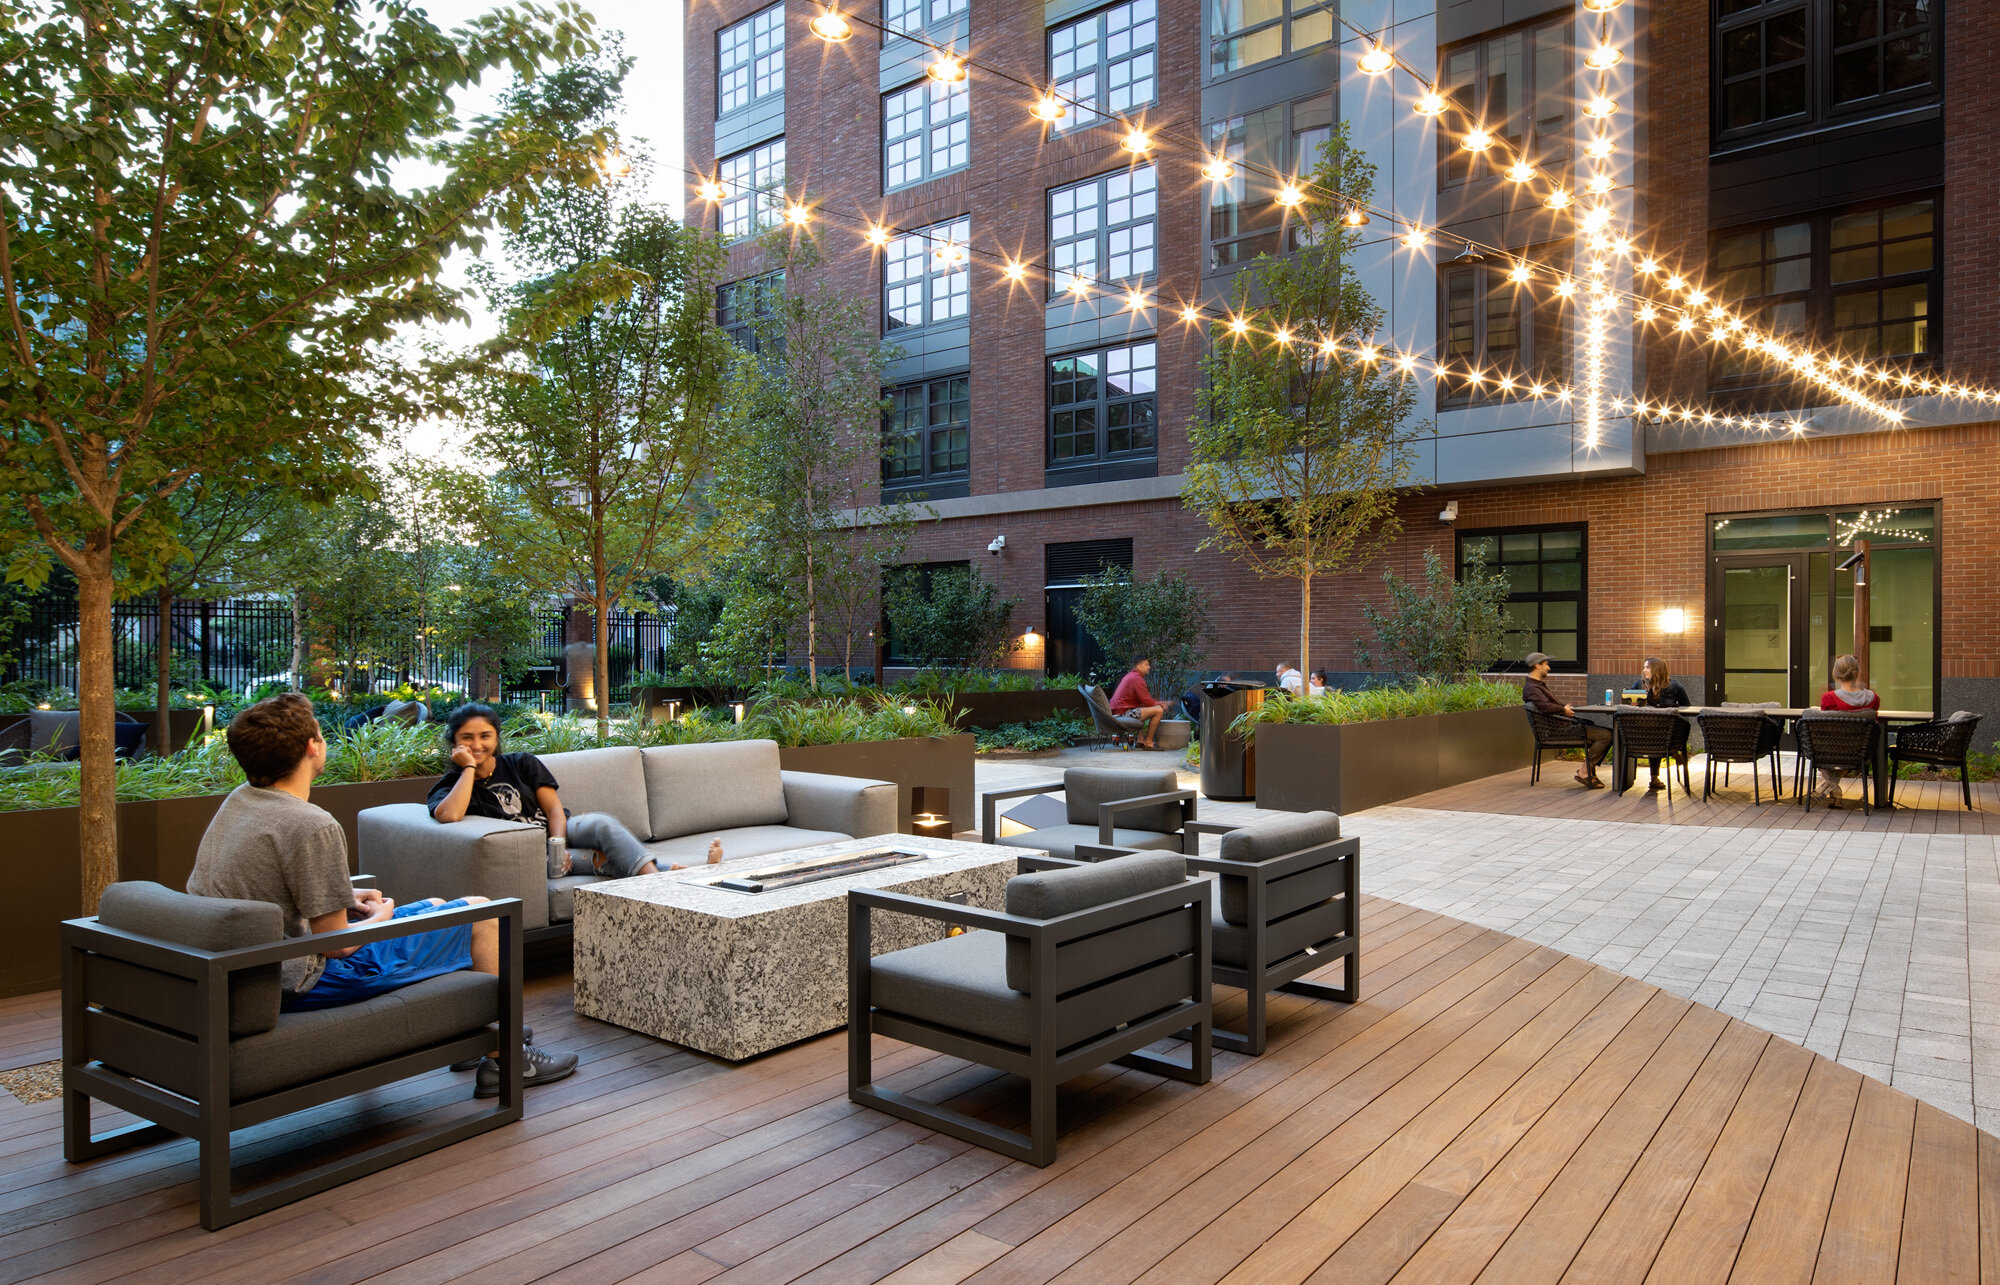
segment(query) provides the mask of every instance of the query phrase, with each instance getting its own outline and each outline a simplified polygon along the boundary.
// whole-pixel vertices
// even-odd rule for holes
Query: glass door
[[[1762,555],[1716,557],[1712,565],[1709,676],[1709,704],[1727,701],[1751,703],[1774,702],[1789,708],[1803,704],[1806,682],[1805,576],[1804,555]]]

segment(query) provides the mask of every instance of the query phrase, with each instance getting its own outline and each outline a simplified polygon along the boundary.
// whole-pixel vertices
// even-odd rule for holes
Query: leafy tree
[[[739,448],[725,462],[720,490],[744,507],[745,523],[744,561],[755,566],[761,582],[785,591],[790,603],[784,614],[798,632],[813,689],[823,646],[837,647],[845,675],[851,680],[855,639],[866,631],[884,570],[902,557],[916,513],[909,506],[872,504],[866,496],[878,489],[884,372],[891,349],[878,338],[861,297],[834,288],[817,274],[820,254],[811,239],[780,228],[765,241],[767,259],[783,264],[784,279],[768,318],[759,321],[760,352],[739,354],[729,401],[742,426]]]
[[[1111,671],[1089,676],[1099,683],[1115,682],[1136,659],[1151,659],[1154,671],[1149,685],[1168,703],[1186,689],[1189,674],[1201,660],[1211,636],[1211,596],[1176,570],[1164,570],[1147,580],[1135,581],[1127,569],[1107,566],[1099,573],[1084,579],[1085,590],[1076,607],[1078,619],[1106,652]]]
[[[632,199],[648,167],[635,155],[623,173],[596,187],[554,193],[504,239],[516,280],[484,279],[506,310],[506,333],[475,380],[479,424],[474,449],[498,469],[500,502],[483,515],[486,534],[529,581],[590,603],[596,613],[595,693],[600,736],[609,733],[609,614],[660,571],[685,572],[726,543],[724,529],[699,502],[698,487],[711,473],[723,442],[718,403],[733,350],[710,318],[722,252],[711,236],[682,224],[669,209]],[[628,62],[607,56],[569,66],[540,83],[521,87],[508,98],[512,109],[602,120],[615,111]]]
[[[518,109],[462,123],[452,99],[495,66],[527,73],[580,47],[589,20],[569,2],[504,7],[446,34],[412,0],[224,0],[211,4],[139,4],[124,0],[0,2],[0,460],[0,487],[18,496],[30,523],[0,532],[13,577],[38,582],[57,561],[76,575],[81,609],[81,888],[86,913],[117,874],[111,613],[120,571],[172,556],[174,520],[163,501],[203,471],[227,468],[272,487],[288,487],[350,464],[366,431],[416,408],[426,384],[382,359],[380,344],[396,325],[461,315],[455,292],[437,281],[446,256],[520,214],[544,185],[592,179],[605,139],[577,136],[568,120]],[[441,164],[445,177],[428,188],[395,184],[393,167],[419,158]]]
[[[1015,599],[1004,598],[976,567],[940,569],[925,576],[919,568],[898,568],[889,574],[884,597],[885,614],[900,650],[926,667],[978,668],[1000,665],[1019,645],[1010,625]]]
[[[1398,662],[1405,673],[1443,681],[1473,675],[1500,656],[1507,627],[1505,608],[1511,586],[1504,575],[1486,573],[1483,559],[1475,553],[1462,578],[1457,580],[1435,551],[1426,550],[1422,585],[1414,584],[1387,570],[1382,576],[1390,599],[1386,611],[1364,603],[1360,609],[1374,636],[1373,646],[1357,642],[1356,653],[1360,665],[1373,668],[1378,660]]]
[[[1367,200],[1375,169],[1351,146],[1343,126],[1325,146],[1292,218],[1304,220],[1300,248],[1283,257],[1261,257],[1236,280],[1235,309],[1240,313],[1256,302],[1265,315],[1279,318],[1287,338],[1222,334],[1203,363],[1206,385],[1189,433],[1193,456],[1183,489],[1184,502],[1206,520],[1211,531],[1198,547],[1225,550],[1261,577],[1295,580],[1299,588],[1299,665],[1309,672],[1313,581],[1358,565],[1398,532],[1394,493],[1409,482],[1415,459],[1412,428],[1406,425],[1417,405],[1411,380],[1373,355],[1384,314],[1361,286],[1349,261],[1359,237],[1339,221],[1349,201]]]

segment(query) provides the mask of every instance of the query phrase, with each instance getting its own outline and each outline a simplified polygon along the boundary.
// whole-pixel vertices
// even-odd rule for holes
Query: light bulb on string
[[[1604,160],[1610,158],[1615,150],[1615,146],[1611,140],[1603,138],[1594,138],[1586,144],[1584,149],[1587,156],[1594,160]]]
[[[1553,288],[1556,295],[1566,299],[1573,297],[1577,293],[1578,287],[1576,282],[1567,278],[1558,281]]]
[[[1036,102],[1030,110],[1032,115],[1045,122],[1055,122],[1065,117],[1067,113],[1065,106],[1052,95],[1045,95]]]
[[[1583,110],[1583,114],[1588,118],[1594,120],[1605,120],[1617,112],[1617,102],[1606,96],[1600,95],[1590,100]]]
[[[1236,169],[1233,163],[1222,157],[1212,157],[1204,163],[1201,171],[1204,178],[1212,182],[1224,182],[1234,177]]]
[[[1594,13],[1608,13],[1615,9],[1621,4],[1623,0],[1583,0],[1583,7],[1586,11]]]
[[[1428,89],[1416,99],[1413,105],[1414,112],[1419,115],[1433,117],[1440,115],[1445,109],[1447,105],[1446,99],[1434,89]]]
[[[1274,332],[1272,337],[1275,343],[1281,346],[1288,346],[1292,341],[1292,336],[1288,328],[1280,327]]]
[[[1567,208],[1573,203],[1573,197],[1564,189],[1559,187],[1552,190],[1544,202],[1549,209],[1559,210]]]
[[[1658,260],[1649,256],[1642,259],[1638,265],[1638,270],[1642,273],[1649,276],[1657,275],[1660,271],[1662,266]]]
[[[1003,266],[1003,273],[1010,281],[1018,283],[1025,280],[1027,269],[1025,264],[1018,260],[1009,258]]]
[[[1150,150],[1153,144],[1149,134],[1142,129],[1134,128],[1121,139],[1121,146],[1126,150],[1135,154],[1142,154]]]
[[[1079,275],[1071,277],[1066,287],[1068,293],[1081,297],[1088,295],[1090,288],[1090,284],[1087,278]]]
[[[1605,195],[1611,192],[1615,185],[1614,181],[1609,175],[1593,175],[1586,182],[1585,187],[1588,192],[1594,195]]]
[[[1405,247],[1413,251],[1425,249],[1430,243],[1428,235],[1421,227],[1412,227],[1403,236],[1402,241]]]
[[[1685,278],[1678,274],[1672,274],[1667,279],[1665,283],[1669,291],[1680,292],[1686,287],[1687,283]]]
[[[1515,263],[1509,272],[1509,280],[1517,284],[1524,284],[1530,282],[1533,278],[1532,272],[1526,260],[1522,260]]]
[[[800,202],[791,202],[786,209],[786,219],[796,226],[803,227],[810,222],[812,215],[810,207]]]
[[[1290,208],[1302,204],[1305,198],[1304,192],[1294,183],[1286,183],[1276,194],[1274,199],[1278,205]]]
[[[1658,314],[1654,306],[1649,303],[1641,305],[1636,311],[1635,320],[1644,323],[1649,323],[1655,320]]]
[[[1202,314],[1198,308],[1191,306],[1186,306],[1181,309],[1179,316],[1182,322],[1188,324],[1198,324],[1202,319]]]
[[[1149,306],[1148,300],[1142,291],[1135,289],[1127,292],[1125,303],[1126,310],[1136,312],[1142,311]]]
[[[946,265],[953,265],[964,262],[967,256],[965,249],[957,244],[948,241],[940,244],[934,252],[934,257]]]
[[[1493,145],[1494,139],[1490,131],[1480,126],[1476,126],[1462,138],[1461,146],[1466,150],[1476,153],[1485,151]]]
[[[726,193],[721,184],[712,179],[703,179],[696,186],[697,195],[703,200],[712,203],[719,202],[725,199]]]
[[[852,26],[837,9],[828,8],[812,19],[809,26],[814,35],[830,43],[838,43],[847,40],[852,34]]]
[[[1233,333],[1240,336],[1248,332],[1249,322],[1247,318],[1240,316],[1230,318],[1229,328]]]
[[[1361,207],[1357,205],[1348,207],[1342,218],[1343,224],[1351,228],[1356,228],[1367,225],[1370,220],[1367,212]]]
[[[1357,66],[1363,73],[1373,76],[1385,74],[1395,67],[1395,58],[1381,43],[1377,42],[1359,58]]]
[[[963,60],[948,52],[943,52],[926,67],[926,73],[931,79],[944,84],[952,84],[964,80],[967,75],[966,64]]]
[[[871,244],[879,247],[887,245],[891,238],[891,233],[887,228],[881,225],[870,225],[864,233],[865,239]]]
[[[1602,71],[1615,66],[1621,59],[1622,55],[1616,47],[1609,44],[1601,44],[1592,50],[1585,58],[1585,64],[1592,69]]]
[[[1536,168],[1523,158],[1515,161],[1505,172],[1505,176],[1511,181],[1517,183],[1525,183],[1533,181],[1537,175]]]

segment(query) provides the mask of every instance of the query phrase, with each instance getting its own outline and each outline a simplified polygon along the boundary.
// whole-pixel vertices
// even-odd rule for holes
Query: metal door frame
[[[1788,569],[1789,611],[1788,626],[1789,667],[1786,703],[1788,707],[1801,707],[1804,703],[1810,629],[1805,626],[1808,597],[1809,553],[1756,550],[1710,555],[1707,601],[1705,704],[1720,705],[1726,696],[1723,690],[1725,638],[1721,623],[1724,606],[1725,571],[1753,568],[1783,566]]]

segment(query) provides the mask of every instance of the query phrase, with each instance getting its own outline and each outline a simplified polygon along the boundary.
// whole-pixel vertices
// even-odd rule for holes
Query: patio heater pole
[[[1853,571],[1853,629],[1854,653],[1859,663],[1859,683],[1864,688],[1869,687],[1870,650],[1869,639],[1870,623],[1869,554],[1870,542],[1864,539],[1855,541],[1853,547],[1858,558]]]

